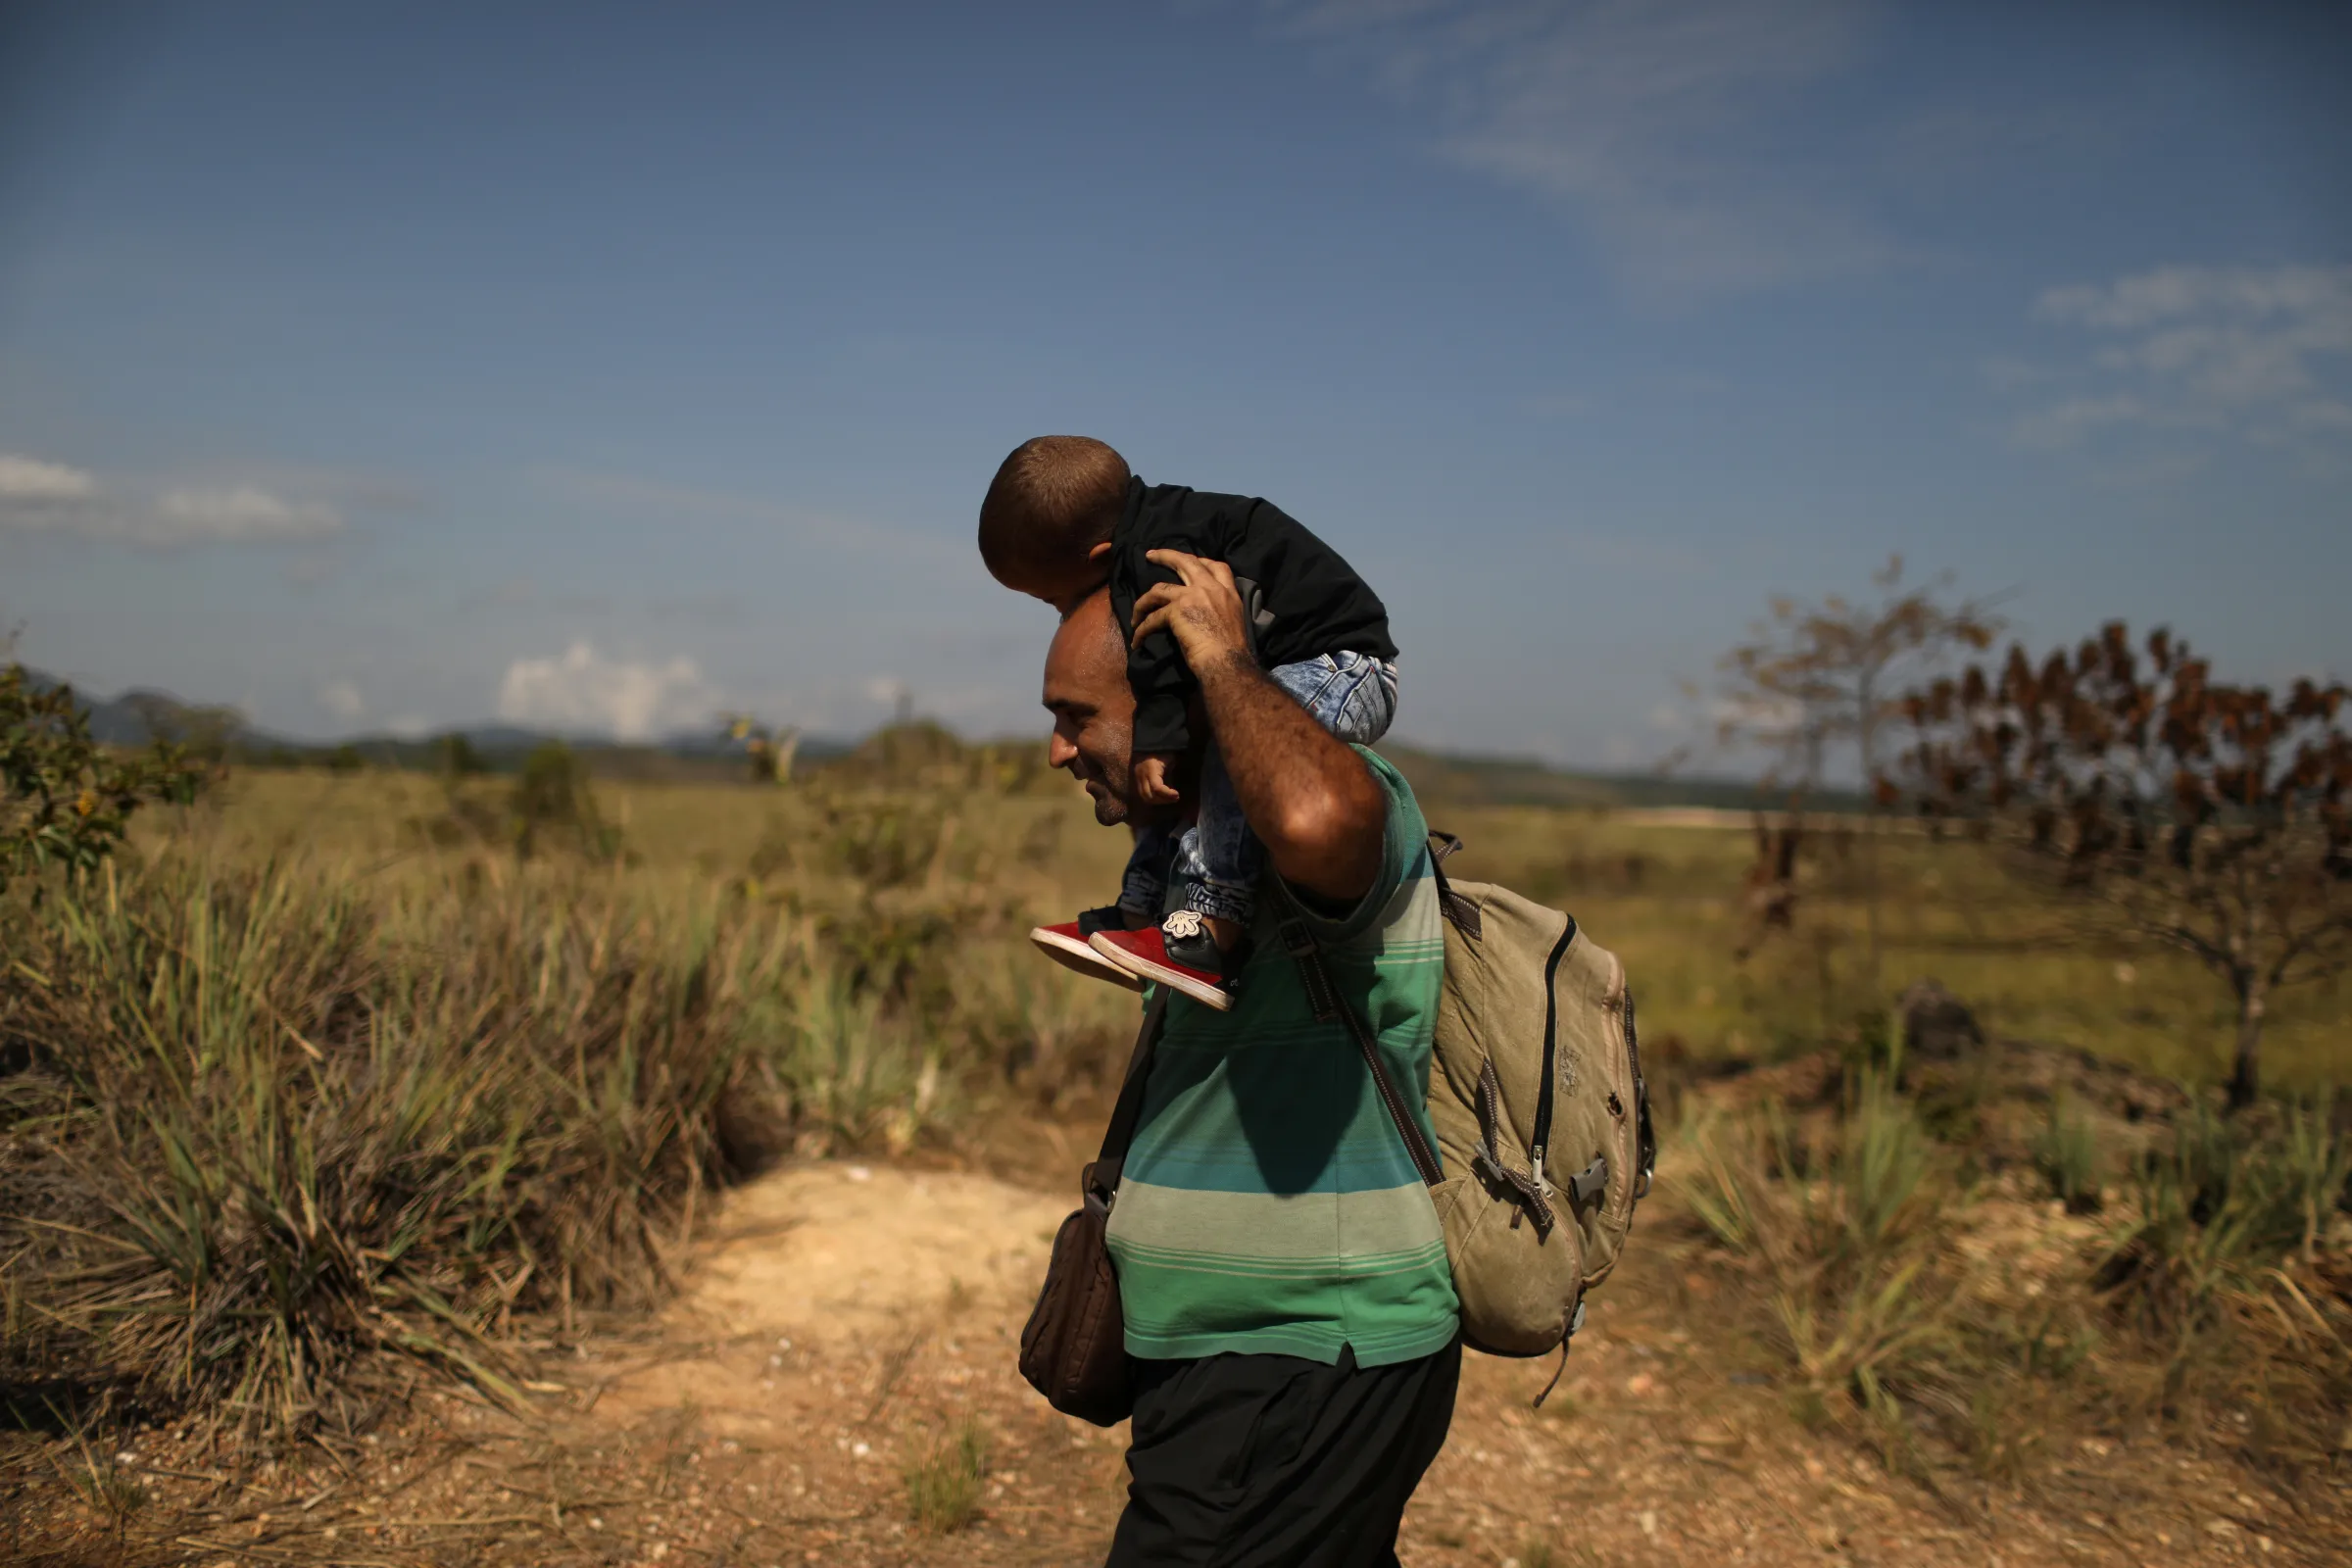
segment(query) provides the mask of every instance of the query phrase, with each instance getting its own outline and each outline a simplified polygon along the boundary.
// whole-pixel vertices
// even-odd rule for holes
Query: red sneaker
[[[1102,930],[1091,937],[1092,948],[1135,976],[1166,986],[1211,1008],[1228,1011],[1233,1004],[1234,980],[1230,971],[1238,970],[1240,952],[1229,956],[1219,952],[1201,916],[1187,909],[1172,912],[1160,926],[1135,930]]]
[[[1029,937],[1046,955],[1080,974],[1112,982],[1137,992],[1144,990],[1144,982],[1134,974],[1093,950],[1088,939],[1098,932],[1123,930],[1124,913],[1115,906],[1087,910],[1074,921],[1033,928]]]

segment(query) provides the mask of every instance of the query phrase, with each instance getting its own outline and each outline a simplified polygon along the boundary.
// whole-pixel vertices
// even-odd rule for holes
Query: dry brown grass
[[[0,1221],[0,1301],[12,1389],[60,1399],[81,1420],[139,1401],[278,1436],[363,1424],[381,1391],[421,1364],[495,1392],[514,1378],[514,1347],[661,1297],[674,1250],[723,1183],[780,1153],[984,1143],[994,1108],[1089,1104],[1132,1019],[1132,999],[1038,961],[1021,936],[1031,919],[1102,902],[1115,884],[1124,837],[1094,830],[1081,802],[1020,776],[923,778],[905,788],[827,776],[787,788],[599,784],[593,835],[516,855],[492,829],[506,785],[395,775],[240,774],[196,808],[155,817],[118,876],[0,910],[11,964],[0,986],[0,1169],[21,1199]],[[1753,1329],[1793,1369],[1804,1415],[1860,1433],[1919,1473],[2031,1474],[2054,1430],[2146,1412],[2290,1466],[2331,1463],[2307,1435],[2341,1428],[2344,1286],[2330,1239],[2342,1140],[2292,1114],[2220,1166],[2156,1121],[2082,1126],[2049,1101],[1886,1064],[1882,1000],[1859,975],[1855,888],[1835,850],[1804,876],[1796,924],[1736,962],[1746,834],[1624,824],[1589,811],[1430,810],[1471,842],[1459,868],[1561,903],[1625,957],[1642,995],[1645,1045],[1669,1093],[1738,1059],[1840,1052],[1852,1069],[1822,1111],[1716,1124],[1678,1153],[1694,1203],[1755,1288]],[[2059,945],[2064,926],[1956,849],[1898,839],[1886,846],[1890,974],[1938,973],[2000,1033],[2032,1035],[2171,1075],[2215,1078],[2227,1054],[2227,1010],[2176,965]],[[2308,1090],[2343,1076],[2345,999],[2322,990],[2274,1024],[2274,1082]]]

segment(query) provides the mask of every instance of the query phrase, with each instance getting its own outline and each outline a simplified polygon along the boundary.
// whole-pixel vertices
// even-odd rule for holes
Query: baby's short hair
[[[1001,583],[1026,591],[1030,585],[1081,564],[1091,548],[1109,539],[1124,507],[1131,472],[1125,460],[1106,443],[1084,436],[1049,435],[1027,440],[1008,455],[995,475],[980,509],[978,540],[985,565]]]

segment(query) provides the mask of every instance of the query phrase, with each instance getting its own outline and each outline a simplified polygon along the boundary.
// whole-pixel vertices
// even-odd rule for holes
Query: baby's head
[[[986,567],[1004,585],[1066,610],[1107,580],[1110,538],[1124,507],[1131,473],[1124,459],[1107,444],[1083,436],[1042,436],[1023,443],[1005,459],[991,483],[980,512],[978,541]]]

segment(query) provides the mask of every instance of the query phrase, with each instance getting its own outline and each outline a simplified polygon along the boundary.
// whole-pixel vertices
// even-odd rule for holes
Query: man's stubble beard
[[[1101,791],[1094,800],[1097,824],[1109,827],[1127,824],[1134,814],[1132,764],[1115,772],[1108,764],[1103,764],[1093,781]]]

